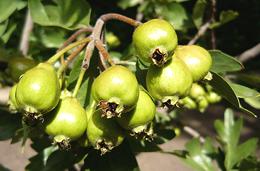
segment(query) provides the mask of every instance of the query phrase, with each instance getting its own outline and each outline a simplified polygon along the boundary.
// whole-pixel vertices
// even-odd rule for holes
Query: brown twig
[[[26,16],[25,23],[23,28],[22,35],[19,46],[19,50],[21,51],[24,56],[26,56],[28,52],[29,48],[29,38],[33,28],[33,22],[29,11],[28,9]]]
[[[5,88],[0,88],[0,105],[5,105],[3,106],[7,105],[9,97],[9,93],[11,89],[11,87],[3,87]]]
[[[255,57],[260,54],[260,43],[258,43],[258,44],[251,48],[247,50],[238,56],[238,59],[242,62],[244,62]]]
[[[216,8],[216,2],[217,4],[216,0],[211,0],[211,18],[210,16],[211,23],[214,23],[215,22]],[[215,30],[213,29],[211,29],[211,41],[212,49],[216,49],[216,37]]]
[[[192,128],[188,126],[184,126],[183,129],[183,131],[190,135],[194,138],[199,138],[200,142],[203,143],[205,142],[205,138],[201,136],[199,132]]]
[[[102,44],[102,41],[99,40],[95,40],[95,45],[104,58],[104,59],[110,63],[110,65],[115,65],[108,52],[104,46],[103,42]]]
[[[90,36],[92,39],[92,41],[90,41],[86,48],[85,55],[84,59],[82,63],[82,68],[85,68],[87,70],[89,66],[90,60],[93,53],[93,51],[95,47],[95,40],[100,40],[101,32],[102,34],[102,29],[104,25],[104,21],[103,20],[99,18],[96,23],[93,30],[92,34]]]
[[[92,41],[91,40],[87,46],[84,59],[82,63],[82,67],[86,69],[89,67],[90,60],[93,53],[93,51],[96,45],[95,44],[99,41],[101,41],[102,31],[104,24],[109,20],[113,19],[121,21],[136,27],[141,24],[140,22],[125,16],[119,14],[113,13],[109,13],[101,16],[100,17],[97,21],[93,29],[93,31],[91,35]],[[98,47],[97,48],[101,49],[100,53],[102,59],[102,55],[106,55],[104,51],[104,48],[106,52],[106,50],[103,46],[103,42],[102,44],[102,48],[101,46],[97,45]]]
[[[193,38],[193,39],[189,41],[188,45],[192,45],[196,43],[199,38],[205,34],[209,27],[211,23],[211,21],[209,21],[207,22],[200,27],[197,33]]]
[[[113,19],[121,21],[126,23],[135,27],[139,26],[141,23],[141,22],[125,16],[120,14],[114,13],[108,13],[103,15],[99,18],[101,19],[105,22],[107,22],[109,20]]]

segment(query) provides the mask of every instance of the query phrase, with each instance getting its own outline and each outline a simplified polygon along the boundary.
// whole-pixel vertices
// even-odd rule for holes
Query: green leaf
[[[237,151],[237,147],[239,140],[240,134],[243,124],[241,117],[239,120],[235,121],[234,120],[234,115],[232,110],[230,109],[226,109],[224,116],[224,124],[222,121],[218,120],[215,121],[214,125],[219,137],[221,141],[224,145],[225,153],[226,151],[225,159],[224,164],[225,162],[225,168],[228,170],[232,169],[235,164],[237,163],[236,159],[238,154]]]
[[[213,63],[211,68],[210,70],[216,73],[222,73],[229,72],[238,71],[244,68],[244,66],[239,61],[232,57],[218,50],[210,50],[209,53],[211,54]]]
[[[229,10],[225,11],[221,11],[219,21],[217,22],[213,22],[215,23],[211,24],[210,28],[215,28],[220,27],[220,26],[229,22],[233,20],[238,17],[239,13],[235,11]]]
[[[66,34],[65,30],[60,28],[46,27],[36,26],[33,33],[30,38],[31,41],[35,43],[38,43],[44,45],[44,47],[51,48],[59,48],[65,41]]]
[[[0,171],[12,171],[2,165],[1,163],[0,166]]]
[[[194,139],[193,139],[186,144],[185,146],[187,150],[188,154],[185,157],[184,161],[189,165],[195,170],[200,171],[213,171],[217,169],[213,166],[213,163],[210,157],[211,154],[215,151],[211,141],[208,137],[208,140],[207,138],[204,145],[202,147],[201,145],[198,138]]]
[[[90,7],[88,3],[86,1],[82,0],[72,1],[74,0],[67,0],[65,1],[61,0],[57,0],[53,2],[57,5],[46,5],[42,4],[41,0],[28,0],[28,3],[31,14],[34,22],[41,25],[48,26],[57,26],[62,27],[66,29],[72,29],[70,30],[81,28],[86,26],[89,25],[90,11]]]
[[[4,21],[9,18],[10,15],[15,11],[17,7],[16,2],[17,4],[17,0],[0,0],[0,9],[1,13],[0,18],[0,23]]]
[[[235,156],[234,163],[237,163],[241,161],[251,155],[256,151],[257,147],[258,139],[256,138],[252,138],[248,140],[242,144],[240,144],[237,148],[236,152],[237,152]]]
[[[92,84],[94,80],[94,77],[90,76],[87,76],[87,78],[84,78],[84,81],[81,86],[78,92],[77,98],[82,106],[85,107],[90,103],[91,89]]]
[[[193,8],[192,17],[194,23],[197,28],[198,28],[202,25],[205,11],[207,5],[207,1],[205,0],[197,0],[196,3]]]
[[[17,26],[17,24],[15,23],[10,23],[9,22],[8,27],[5,32],[0,38],[0,40],[1,40],[5,43],[7,43],[12,34],[15,30]]]
[[[22,127],[21,122],[21,115],[17,114],[19,115],[8,113],[8,112],[1,109],[0,110],[0,140],[4,140],[12,138],[15,134],[16,130]]]
[[[250,98],[246,98],[244,99],[246,103],[247,103],[253,107],[257,109],[260,109],[260,97],[252,97]]]
[[[257,91],[253,89],[249,88],[248,87],[233,83],[229,83],[229,84],[235,93],[238,98],[247,98],[260,96],[260,93]]]
[[[126,140],[121,145],[115,148],[109,153],[102,156],[100,156],[99,152],[98,154],[96,150],[89,154],[86,159],[85,161],[85,165],[86,165],[84,169],[89,169],[89,171],[138,171],[139,169],[138,164],[136,160],[135,156],[132,152],[130,147]]]
[[[63,171],[72,166],[80,161],[85,158],[87,151],[86,149],[78,149],[78,153],[73,152],[72,150],[68,151],[62,151],[57,148],[57,146],[50,146],[45,148],[37,154],[29,159],[30,163],[26,166],[26,170],[29,171],[41,170],[42,171]]]
[[[193,27],[191,20],[191,18],[188,14],[184,7],[181,4],[173,2],[172,3],[162,6],[158,7],[155,9],[157,13],[158,14],[163,18],[170,22],[176,30],[183,30],[187,29],[191,27]]]
[[[219,75],[213,72],[211,72],[213,77],[211,81],[209,83],[219,95],[226,99],[227,101],[237,108],[246,113],[253,115],[255,117],[257,116],[252,112],[246,109],[241,105],[239,100],[235,93],[228,83]]]
[[[0,37],[4,34],[7,28],[8,24],[8,20],[5,21],[1,23],[0,24]]]
[[[76,58],[76,61],[75,61],[71,71],[67,80],[69,82],[66,84],[71,85],[73,83],[75,83],[79,75],[81,68],[82,62],[84,58],[84,54],[83,53],[79,55],[80,56]]]
[[[242,73],[236,74],[238,80],[241,81],[247,85],[249,85],[253,87],[260,87],[260,74],[253,72],[249,72],[251,73],[246,73],[240,74]]]
[[[143,0],[121,0],[118,2],[118,6],[123,9],[126,9],[130,7],[133,7],[143,2],[141,1]]]

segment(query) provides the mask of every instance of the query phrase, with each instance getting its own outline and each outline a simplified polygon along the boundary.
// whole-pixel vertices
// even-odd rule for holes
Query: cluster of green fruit
[[[197,83],[193,83],[189,95],[182,99],[178,101],[178,105],[190,109],[194,109],[198,110],[203,113],[205,111],[209,104],[213,104],[218,102],[221,100],[221,96],[220,96],[215,92],[213,91],[211,86],[208,84],[205,85],[205,88],[201,85]]]
[[[177,36],[173,27],[166,21],[158,19],[153,19],[139,26],[135,31],[133,35],[133,42],[139,59],[145,63],[151,63],[146,77],[146,85],[149,92],[153,98],[160,101],[166,105],[174,105],[182,98],[188,95],[192,86],[192,83],[200,81],[210,76],[209,70],[210,70],[212,63],[211,57],[207,50],[197,45],[187,45],[185,46],[177,45]]]
[[[201,80],[208,74],[212,63],[210,55],[206,50],[198,46],[177,46],[177,37],[173,27],[167,22],[163,20],[155,19],[147,22],[137,27],[133,35],[133,42],[138,56],[141,61],[150,64],[146,79],[146,84],[148,91],[139,85],[135,76],[128,68],[118,65],[111,66],[100,74],[93,82],[91,90],[91,102],[86,110],[82,107],[77,99],[69,92],[62,89],[62,81],[60,81],[54,68],[49,62],[41,63],[25,72],[19,79],[19,81],[12,89],[10,93],[10,103],[19,111],[23,114],[24,122],[32,126],[42,120],[43,130],[54,139],[54,142],[58,144],[61,148],[68,148],[69,142],[80,139],[83,145],[91,145],[103,154],[122,143],[126,133],[149,140],[153,138],[152,122],[155,116],[156,108],[153,100],[157,100],[168,105],[174,105],[189,94],[193,82],[197,82]]]

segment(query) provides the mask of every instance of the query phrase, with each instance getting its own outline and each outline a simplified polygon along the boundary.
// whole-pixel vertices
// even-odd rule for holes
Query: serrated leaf
[[[252,138],[248,140],[242,144],[240,144],[237,148],[235,158],[233,162],[236,163],[237,163],[241,161],[251,155],[256,151],[257,147],[258,139],[256,138]]]
[[[181,4],[174,2],[168,4],[167,5],[158,7],[155,9],[158,15],[159,15],[163,18],[170,22],[176,30],[183,30],[187,29],[191,27],[193,27],[191,20],[191,18],[185,9]]]
[[[245,67],[239,61],[229,55],[224,53],[219,50],[209,50],[209,52],[211,55],[213,63],[211,68],[210,70],[216,73],[221,73],[237,71],[241,70]]]
[[[227,108],[224,114],[224,122],[220,121],[221,120],[216,120],[214,124],[216,130],[221,141],[224,145],[224,149],[226,154],[224,164],[225,162],[225,168],[230,171],[237,162],[236,159],[238,157],[237,150],[237,146],[239,141],[240,135],[241,130],[243,125],[243,122],[241,118],[236,121],[234,119],[234,115],[232,110]]]
[[[241,105],[239,100],[235,93],[228,83],[226,82],[224,78],[223,78],[219,75],[213,72],[211,72],[212,74],[212,79],[209,83],[214,89],[218,94],[224,98],[235,107],[239,109],[244,112],[254,116],[255,117],[257,116],[252,112],[247,109],[246,109]]]
[[[67,1],[58,0],[54,1],[55,5],[46,5],[42,4],[41,0],[28,0],[28,5],[34,22],[41,25],[48,26],[57,26],[72,30],[75,29],[81,28],[86,26],[89,25],[90,11],[90,7],[88,3],[86,1],[82,0],[72,1],[74,0],[65,0]]]
[[[197,28],[198,28],[202,25],[205,11],[205,9],[207,5],[207,1],[205,0],[197,0],[196,3],[193,8],[192,17],[194,23]]]
[[[257,91],[248,87],[238,84],[234,83],[229,83],[229,84],[234,91],[237,97],[240,98],[247,98],[260,96],[260,93]]]
[[[188,154],[185,157],[184,161],[191,166],[192,166],[193,169],[199,171],[212,171],[216,170],[209,155],[213,152],[214,152],[214,148],[210,139],[206,139],[205,145],[203,146],[202,147],[198,138],[195,139],[193,139],[186,144],[185,146],[187,150]]]

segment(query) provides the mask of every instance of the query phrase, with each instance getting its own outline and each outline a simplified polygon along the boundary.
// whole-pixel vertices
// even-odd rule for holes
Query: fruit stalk
[[[85,68],[81,68],[81,69],[78,80],[77,81],[76,85],[73,92],[73,97],[76,97],[81,84],[83,80],[84,75],[86,71],[86,69]]]
[[[62,55],[71,49],[79,45],[85,43],[87,43],[92,39],[88,37],[86,38],[85,38],[76,42],[73,43],[67,46],[63,49],[54,55],[50,58],[49,59],[47,62],[51,64],[55,63]]]

